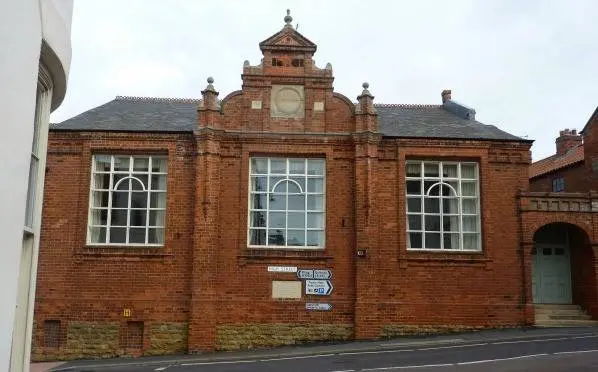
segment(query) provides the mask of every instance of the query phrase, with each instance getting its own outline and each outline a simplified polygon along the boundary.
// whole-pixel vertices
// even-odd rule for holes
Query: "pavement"
[[[80,372],[85,371],[99,371],[117,368],[145,368],[196,363],[205,364],[218,362],[227,363],[232,363],[249,359],[256,360],[279,358],[295,358],[303,356],[307,356],[356,353],[381,352],[406,348],[418,348],[422,350],[428,347],[443,345],[447,347],[467,344],[490,343],[495,343],[503,341],[515,341],[533,340],[539,338],[562,338],[589,335],[598,335],[598,327],[554,328],[535,328],[531,327],[497,330],[491,330],[443,335],[427,336],[409,336],[396,338],[388,340],[364,341],[356,341],[340,343],[327,343],[289,346],[275,348],[232,352],[218,352],[187,355],[176,355],[152,357],[103,359],[99,360],[78,360],[59,364],[41,363],[32,363],[30,372],[51,371],[55,372],[64,371]]]

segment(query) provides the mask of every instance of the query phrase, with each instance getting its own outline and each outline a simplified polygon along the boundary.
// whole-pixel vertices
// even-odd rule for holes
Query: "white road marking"
[[[524,355],[515,357],[503,358],[492,359],[464,362],[456,363],[456,365],[461,365],[478,364],[495,362],[502,361],[514,360],[518,359],[531,358],[550,355],[551,354],[544,353],[540,354],[536,354]]]
[[[538,339],[526,340],[508,341],[504,341],[491,343],[492,345],[509,344],[523,343],[538,342],[556,341],[561,340],[565,340],[572,339],[569,337],[561,337],[559,338]]]
[[[351,352],[342,352],[335,355],[351,355],[372,354],[391,353],[412,352],[417,350],[415,349],[400,349],[398,350],[389,350],[371,351]]]
[[[572,339],[578,339],[593,338],[597,338],[598,336],[598,335],[587,335],[585,336],[580,336],[572,337]]]
[[[405,369],[424,368],[439,367],[454,366],[454,364],[428,364],[426,365],[421,365],[399,366],[385,367],[375,368],[363,369],[359,371],[373,371],[390,370]]]
[[[598,349],[594,349],[596,350],[581,350],[575,351],[561,352],[557,352],[553,353],[554,355],[569,354],[586,353],[594,352],[598,352]]]
[[[331,372],[355,372],[355,370],[351,370],[353,369],[349,370],[344,370],[330,371]]]
[[[449,343],[463,342],[467,340],[460,338],[456,338],[452,339],[441,340],[431,341],[418,341],[410,342],[388,343],[384,343],[379,345],[379,346],[384,347],[390,347],[413,346],[422,346],[431,344],[448,343]]]
[[[225,364],[229,364],[254,363],[258,361],[259,360],[237,360],[233,361],[223,361],[205,362],[189,363],[185,363],[179,364],[182,366],[187,366],[206,365]]]
[[[421,348],[417,349],[418,351],[435,350],[443,349],[458,348],[462,348],[471,347],[488,345],[488,343],[478,343],[476,344],[457,345],[447,346],[437,347],[425,348]]]
[[[155,371],[163,371],[170,367],[171,366],[163,366],[165,367],[160,367],[153,370]]]
[[[299,356],[287,357],[272,358],[266,359],[260,359],[259,361],[263,362],[270,361],[286,360],[301,359],[316,358],[334,356],[335,356],[339,354],[318,354],[316,355]]]

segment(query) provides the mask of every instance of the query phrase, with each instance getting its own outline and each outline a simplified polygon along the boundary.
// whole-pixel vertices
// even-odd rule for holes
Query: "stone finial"
[[[293,19],[290,15],[290,9],[287,9],[287,14],[284,18],[285,26],[292,27],[291,23]]]
[[[214,78],[210,76],[210,77],[207,78],[207,81],[208,85],[205,90],[206,91],[216,92],[216,91],[213,85],[214,81]]]
[[[444,102],[451,100],[451,96],[452,92],[449,88],[449,90],[443,90],[441,94],[442,99],[442,103],[446,103]]]
[[[245,60],[243,66],[244,67],[250,67],[250,63],[249,60]]]
[[[329,62],[328,62],[325,67],[326,70],[331,71],[332,71],[332,64]]]
[[[363,89],[361,96],[367,95],[373,98],[373,97],[369,91],[368,88],[369,88],[369,84],[368,82],[364,82],[362,85]]]

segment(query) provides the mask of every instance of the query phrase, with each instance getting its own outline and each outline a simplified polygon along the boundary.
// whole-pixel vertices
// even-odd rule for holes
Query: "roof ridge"
[[[121,101],[136,101],[159,102],[164,102],[187,103],[198,103],[202,100],[198,98],[188,98],[166,97],[152,97],[130,96],[116,96],[114,100]]]
[[[374,107],[387,107],[408,108],[441,108],[444,106],[437,104],[404,104],[394,103],[390,104],[384,103],[376,103],[375,102]]]

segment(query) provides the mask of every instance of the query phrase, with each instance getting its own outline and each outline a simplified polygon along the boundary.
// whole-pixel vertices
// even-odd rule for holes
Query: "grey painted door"
[[[534,303],[549,303],[568,304],[572,303],[571,284],[570,253],[568,247],[564,245],[560,246],[548,245],[537,245],[533,252],[532,271],[532,285],[533,299]]]

